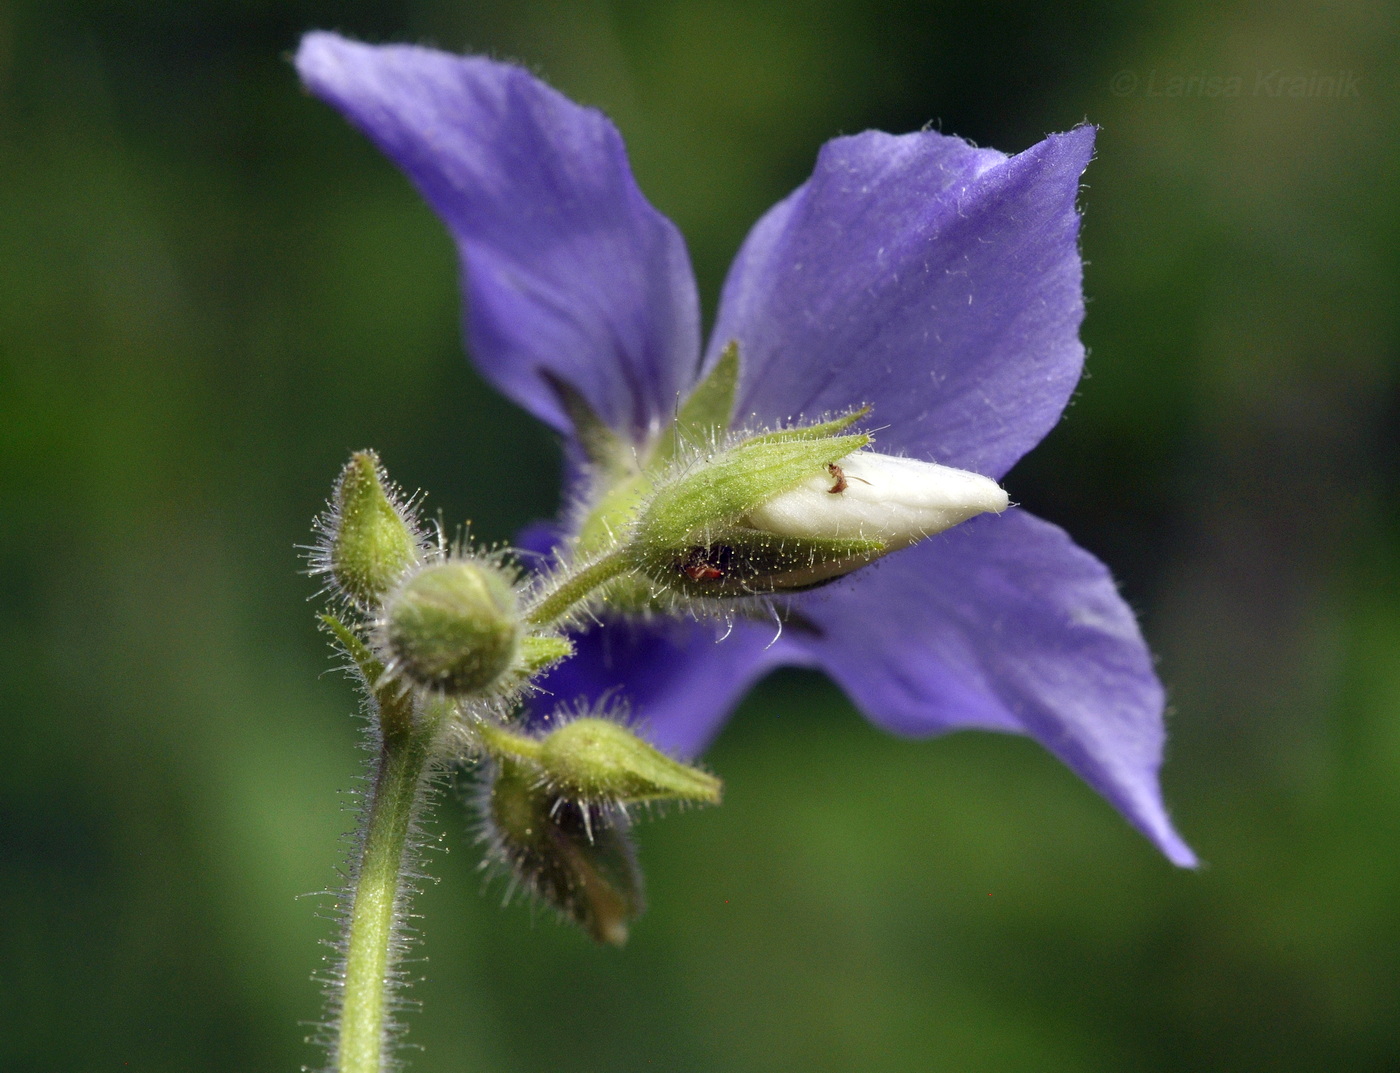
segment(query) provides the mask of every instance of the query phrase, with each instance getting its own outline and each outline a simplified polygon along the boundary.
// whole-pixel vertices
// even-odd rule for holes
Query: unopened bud
[[[745,525],[781,538],[810,539],[867,539],[880,541],[888,552],[904,548],[982,513],[1004,511],[1010,505],[1007,493],[991,479],[976,473],[909,458],[859,451],[843,458],[748,513]]]
[[[803,475],[726,522],[693,530],[688,541],[648,548],[641,565],[650,578],[688,596],[721,597],[800,591],[837,579],[879,558],[980,514],[1005,510],[1010,503],[1006,494],[995,482],[978,474],[910,459],[859,450],[828,461],[810,457]],[[838,443],[842,438],[814,440],[814,446]]]
[[[419,685],[458,695],[478,693],[487,689],[511,668],[520,646],[522,630],[515,591],[507,577],[492,564],[477,561],[451,559],[424,567],[401,585],[387,601],[381,631],[391,671]]]
[[[499,858],[510,868],[517,882],[587,931],[596,941],[621,946],[627,941],[629,924],[644,911],[642,880],[628,832],[628,821],[622,811],[566,800],[539,784],[536,773],[511,761],[497,762],[483,806],[488,835]]]
[[[789,587],[777,581],[796,571],[806,571],[815,563],[844,562],[855,556],[877,554],[883,546],[877,541],[785,541],[753,529],[744,521],[751,512],[869,442],[868,434],[838,435],[859,413],[824,425],[757,436],[688,466],[680,476],[659,488],[636,521],[631,546],[637,569],[669,589],[693,596],[739,596]]]
[[[680,476],[659,488],[637,520],[633,542],[642,557],[649,558],[698,541],[703,536],[732,526],[765,502],[793,488],[810,476],[870,442],[869,435],[859,434],[809,437],[799,430],[789,434],[773,434],[753,438],[686,468]]]
[[[420,556],[419,540],[406,510],[390,492],[377,456],[371,450],[355,453],[339,475],[331,507],[321,524],[325,542],[313,562],[315,571],[329,573],[343,594],[364,610],[373,610]]]
[[[620,724],[600,717],[579,717],[563,724],[542,739],[538,761],[552,787],[567,797],[627,804],[666,800],[719,804],[722,787],[719,778],[670,758]]]

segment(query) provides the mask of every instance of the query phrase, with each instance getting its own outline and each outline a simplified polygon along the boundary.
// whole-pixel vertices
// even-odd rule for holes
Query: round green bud
[[[502,571],[486,563],[452,559],[425,567],[407,580],[387,601],[383,634],[393,670],[419,685],[458,695],[484,692],[513,666],[523,632],[514,588]]]

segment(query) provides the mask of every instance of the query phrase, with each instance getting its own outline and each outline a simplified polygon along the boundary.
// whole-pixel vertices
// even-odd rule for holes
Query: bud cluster
[[[312,571],[326,576],[329,590],[354,614],[348,623],[330,613],[322,618],[357,667],[379,721],[380,740],[401,736],[433,715],[435,747],[441,755],[461,747],[486,757],[488,775],[480,812],[496,860],[510,868],[515,880],[601,941],[620,944],[642,907],[641,882],[630,840],[629,806],[664,801],[715,803],[720,797],[720,781],[661,753],[615,719],[584,713],[554,717],[549,732],[533,737],[505,723],[536,677],[574,652],[572,644],[550,620],[532,620],[525,607],[533,593],[502,556],[450,550],[427,541],[413,505],[387,479],[377,458],[370,451],[354,454],[340,475],[331,505],[319,523],[321,542],[313,551]]]
[[[738,435],[728,432],[738,378],[738,349],[731,345],[679,412],[676,424],[643,449],[631,448],[592,413],[582,396],[563,382],[554,385],[593,469],[588,503],[556,568],[526,578],[503,557],[428,541],[414,505],[389,482],[373,452],[355,453],[340,475],[311,563],[352,616],[349,624],[329,615],[324,619],[360,672],[386,741],[394,724],[424,729],[426,713],[449,713],[430,730],[439,759],[461,749],[485,760],[480,814],[492,855],[523,886],[603,942],[621,943],[642,906],[642,886],[630,840],[629,807],[657,802],[718,803],[720,781],[657,750],[616,718],[589,712],[557,713],[540,729],[511,724],[538,677],[575,651],[563,627],[605,607],[613,612],[733,608],[746,598],[788,594],[824,584],[979,513],[1005,510],[1008,496],[995,482],[974,473],[870,451],[872,435],[851,429],[869,410],[858,410],[822,423]]]
[[[318,521],[320,542],[312,551],[312,573],[327,576],[329,590],[360,615],[366,642],[382,669],[378,683],[397,681],[405,688],[465,699],[508,695],[573,651],[568,640],[550,629],[527,630],[520,610],[519,577],[500,556],[445,549],[443,541],[429,542],[411,499],[406,499],[386,476],[376,454],[366,451],[355,453],[340,474],[330,506]]]

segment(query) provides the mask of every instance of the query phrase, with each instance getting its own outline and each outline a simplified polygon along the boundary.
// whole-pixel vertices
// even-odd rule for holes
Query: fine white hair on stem
[[[348,844],[346,861],[340,870],[342,885],[328,892],[331,902],[324,914],[336,923],[338,936],[325,942],[330,949],[325,969],[317,975],[327,1001],[327,1018],[316,1025],[308,1041],[326,1050],[326,1073],[339,1069],[338,1045],[345,998],[350,922],[375,803],[378,766],[384,748],[378,703],[367,691],[360,710],[364,725],[361,746],[371,759],[350,792],[351,802],[345,807],[358,815],[355,827],[343,837]],[[407,956],[420,937],[411,910],[412,900],[431,877],[422,868],[423,853],[433,846],[421,822],[431,801],[440,793],[450,769],[448,758],[439,751],[431,753],[416,780],[393,902],[384,986],[387,1007],[381,1044],[382,1070],[401,1069],[400,1046],[406,1027],[401,1016],[418,1005],[403,994],[415,977],[404,967],[413,960]]]

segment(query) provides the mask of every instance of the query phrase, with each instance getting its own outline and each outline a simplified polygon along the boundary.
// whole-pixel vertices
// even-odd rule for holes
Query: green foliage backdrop
[[[404,180],[331,110],[300,93],[287,59],[301,31],[315,27],[514,57],[618,120],[645,191],[685,229],[710,306],[729,258],[754,218],[804,177],[822,140],[841,132],[938,126],[1010,152],[1086,118],[1103,128],[1084,196],[1090,376],[1063,424],[1008,480],[1013,497],[1067,527],[1115,568],[1157,651],[1175,702],[1166,788],[1182,830],[1210,864],[1197,874],[1174,871],[1088,790],[1027,741],[972,734],[909,744],[876,733],[818,676],[779,674],[750,698],[708,758],[730,788],[725,806],[643,825],[652,907],[625,953],[603,949],[482,887],[464,809],[445,801],[425,896],[414,1070],[769,1071],[1393,1070],[1400,1046],[1400,519],[1396,512],[1400,285],[1400,12],[1393,3],[977,3],[837,0],[539,3],[16,0],[0,8],[0,1064],[7,1071],[293,1070],[318,1058],[302,1040],[319,1011],[317,891],[334,883],[360,757],[351,690],[328,667],[296,549],[348,449],[374,445],[403,484],[432,488],[431,506],[492,542],[556,508],[552,437],[484,386],[462,358],[450,242]],[[1354,91],[1289,97],[1279,78],[1348,75]]]

